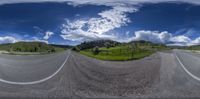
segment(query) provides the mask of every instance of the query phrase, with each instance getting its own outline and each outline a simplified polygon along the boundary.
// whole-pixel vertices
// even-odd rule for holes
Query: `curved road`
[[[41,82],[45,80],[49,80],[46,78],[48,78],[55,75],[56,72],[60,72],[58,70],[63,66],[66,61],[68,57],[69,52],[63,52],[61,53],[54,54],[48,55],[42,55],[24,56],[20,56],[10,55],[0,54],[0,81],[7,83],[16,84],[32,84]]]
[[[182,66],[185,71],[192,77],[197,80],[200,81],[200,55],[199,55],[196,53],[195,53],[188,51],[178,50],[173,51],[176,53],[177,58],[179,62]]]
[[[199,79],[200,75],[199,70],[200,72],[200,58],[197,56],[200,56],[196,53],[193,53],[189,51],[181,50],[172,50],[174,51],[165,52],[161,52],[160,55],[162,60],[161,63],[160,76],[160,80],[153,86],[154,90],[153,91],[155,92],[150,95],[153,96],[165,98],[169,98],[169,97],[174,99],[185,98],[189,99],[192,98],[200,98],[200,83]]]
[[[24,56],[20,56],[6,55],[0,54],[0,97],[17,98],[52,98],[58,99],[65,98],[73,99],[86,98],[88,97],[93,98],[117,98],[121,99],[125,97],[138,98],[175,98],[173,99],[182,98],[200,98],[200,81],[197,80],[200,78],[200,54],[193,53],[188,51],[178,50],[174,50],[172,51],[164,52],[160,52],[140,60],[123,62],[125,61],[118,62],[102,61],[91,58],[72,52],[68,51],[60,53],[48,55]],[[7,84],[1,81],[2,79],[6,81],[20,83],[25,83],[29,82],[42,81],[41,83],[30,84]]]

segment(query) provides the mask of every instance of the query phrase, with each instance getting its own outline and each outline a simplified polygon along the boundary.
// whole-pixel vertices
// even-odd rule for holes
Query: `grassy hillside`
[[[9,51],[10,49],[11,44],[0,44],[0,50],[2,50]]]
[[[39,42],[16,42],[18,43],[8,44],[1,44],[0,46],[0,50],[3,50],[14,53],[15,52],[22,52],[20,53],[24,52],[37,53],[51,53],[63,51],[66,49],[59,47],[55,46],[46,44],[47,43]]]
[[[176,49],[190,50],[199,50],[200,52],[200,45],[194,45],[190,46],[169,46],[169,48]]]
[[[88,44],[83,43],[85,44],[83,45],[81,44],[76,47],[76,51],[78,48],[78,51],[82,54],[95,58],[103,60],[113,60],[117,61],[124,60],[131,60],[140,59],[150,55],[157,51],[161,50],[165,50],[168,49],[165,45],[159,44],[155,44],[150,42],[142,41],[133,42],[127,43],[115,43],[115,45],[108,43],[110,42],[105,41],[103,46],[99,47],[100,46],[90,47],[89,47],[85,49],[84,50],[85,46],[84,48],[80,48],[81,45],[81,47]],[[93,41],[93,45],[95,45],[95,41]],[[91,43],[90,41],[89,45]],[[99,42],[98,40],[97,42]]]
[[[186,47],[183,49],[192,50],[200,50],[200,45],[197,45],[193,46]]]
[[[108,40],[98,40],[94,41],[84,42],[79,45],[76,46],[81,50],[93,48],[97,46],[100,47],[104,47],[108,45],[111,47],[121,44],[119,42]]]

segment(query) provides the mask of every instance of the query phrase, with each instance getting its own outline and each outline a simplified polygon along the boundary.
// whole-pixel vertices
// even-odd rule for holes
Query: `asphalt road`
[[[156,82],[154,86],[152,86],[153,90],[152,94],[146,96],[155,97],[170,98],[177,99],[182,98],[187,99],[200,98],[200,81],[193,77],[200,77],[198,71],[200,68],[200,63],[199,65],[200,58],[196,57],[199,56],[197,53],[193,53],[188,51],[178,50],[174,50],[170,52],[162,52],[160,53],[161,59],[160,80]]]
[[[200,81],[200,77],[199,79],[200,75],[200,54],[195,53],[187,51],[176,51],[176,54],[179,60],[179,61],[184,69],[190,76],[199,81]]]
[[[102,61],[87,57],[74,52],[68,51],[61,53],[49,55],[33,56],[22,56],[0,55],[0,97],[19,98],[52,98],[56,99],[67,98],[71,99],[88,98],[120,98],[118,99],[125,98],[174,98],[174,99],[181,98],[200,98],[200,82],[198,79],[200,75],[199,71],[200,67],[199,63],[200,59],[200,55],[195,53],[179,50],[174,50],[172,51],[155,53],[155,54],[140,60],[132,61],[117,61],[119,62],[111,61]]]
[[[24,56],[10,55],[0,54],[0,79],[10,82],[16,82],[16,84],[20,82],[24,82],[24,84],[26,84],[25,82],[32,82],[41,80],[50,76],[60,68],[65,61],[66,57],[67,59],[67,52],[63,52],[61,53],[48,55],[44,55],[40,56],[39,55],[31,56]]]

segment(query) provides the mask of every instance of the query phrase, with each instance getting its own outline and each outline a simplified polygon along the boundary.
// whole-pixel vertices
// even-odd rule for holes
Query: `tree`
[[[105,42],[104,45],[108,50],[111,46],[112,45],[108,42]]]
[[[97,46],[93,48],[93,53],[94,55],[98,55],[100,51],[98,46]]]
[[[131,50],[132,48],[131,53],[131,57],[133,60],[134,54],[135,49],[136,51],[136,44],[135,43],[131,43]]]
[[[52,49],[51,52],[54,53],[57,51],[54,49]]]
[[[36,46],[34,49],[34,52],[37,52],[38,50],[38,48]]]
[[[75,46],[77,47],[73,47],[72,50],[75,51],[79,52],[80,51],[79,47]]]

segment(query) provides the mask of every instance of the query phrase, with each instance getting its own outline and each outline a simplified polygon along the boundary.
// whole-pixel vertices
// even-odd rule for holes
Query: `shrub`
[[[100,51],[98,46],[97,46],[93,48],[93,53],[94,55],[98,55]]]
[[[73,51],[78,51],[79,53],[80,49],[77,47],[78,46],[72,48]]]
[[[105,42],[104,45],[108,50],[111,46],[112,45],[108,42]]]

